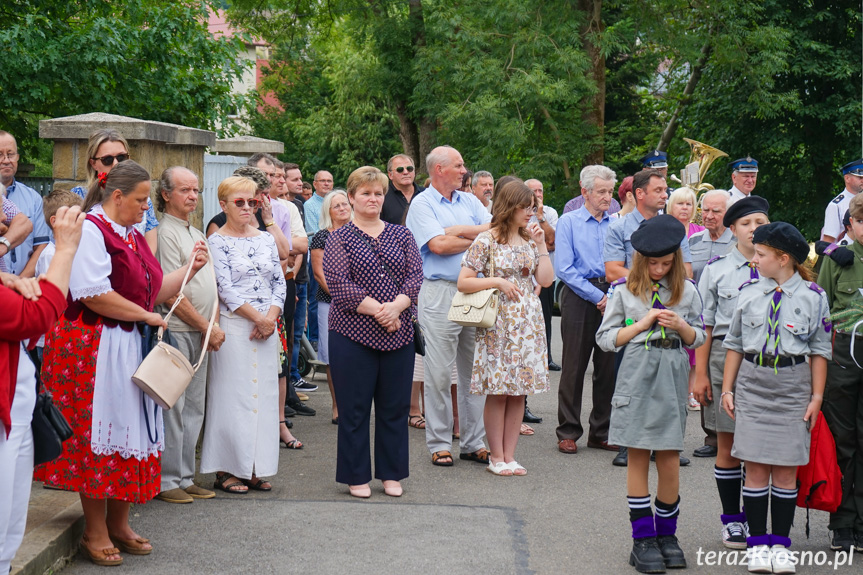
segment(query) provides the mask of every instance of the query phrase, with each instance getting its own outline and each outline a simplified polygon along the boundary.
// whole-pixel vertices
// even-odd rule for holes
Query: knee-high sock
[[[767,533],[767,519],[769,500],[769,486],[759,488],[754,488],[742,487],[742,496],[747,518],[749,523],[750,532],[750,536],[747,541],[748,546],[764,545],[765,544],[769,545],[770,539]]]
[[[679,509],[680,497],[673,503],[666,503],[659,500],[658,498],[654,500],[656,511],[655,525],[657,536],[675,535],[677,527],[677,520],[679,516]]]
[[[723,524],[734,522],[744,522],[746,517],[742,517],[740,506],[740,502],[742,483],[742,470],[740,466],[729,468],[723,468],[718,466],[714,466],[714,474],[722,508],[722,515],[721,517]]]
[[[773,540],[772,544],[779,544],[788,547],[790,544],[789,536],[796,509],[796,501],[798,492],[798,488],[790,489],[779,488],[772,484],[771,489],[771,519]]]
[[[653,513],[650,501],[650,495],[642,497],[627,497],[630,514],[630,519],[632,526],[632,533],[633,539],[638,539],[656,536]]]

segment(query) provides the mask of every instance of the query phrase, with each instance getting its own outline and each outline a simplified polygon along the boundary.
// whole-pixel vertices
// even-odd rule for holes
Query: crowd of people
[[[317,414],[306,402],[317,387],[301,377],[298,351],[306,335],[326,373],[338,435],[335,476],[352,497],[371,498],[373,477],[388,496],[401,497],[408,472],[410,429],[424,429],[431,464],[451,468],[457,439],[459,459],[479,463],[496,476],[525,476],[529,470],[516,459],[518,440],[540,421],[527,407],[527,396],[550,391],[549,371],[559,371],[557,447],[562,454],[574,455],[587,426],[587,447],[614,452],[613,464],[627,467],[626,496],[634,543],[628,561],[640,572],[657,573],[687,565],[675,533],[681,509],[679,467],[690,462],[682,453],[687,411],[699,409],[706,439],[693,455],[714,458],[724,546],[748,550],[751,572],[794,573],[788,550],[797,497],[796,471],[809,460],[809,431],[821,413],[831,428],[844,478],[842,506],[830,517],[833,549],[863,552],[863,414],[854,334],[832,328],[830,315],[860,301],[863,271],[863,159],[842,168],[846,188],[826,210],[819,280],[808,266],[809,244],[791,224],[770,221],[768,201],[754,194],[759,164],[749,156],[731,163],[733,187],[699,194],[689,187],[668,190],[666,154],[655,150],[643,158],[644,169],[621,180],[605,165],[586,165],[579,174],[581,191],[560,214],[545,203],[542,181],[468,170],[457,149],[439,145],[426,158],[429,180],[420,187],[413,158],[397,153],[385,168],[359,167],[339,190],[331,173],[321,169],[307,185],[298,166],[258,153],[217,186],[220,212],[199,231],[192,223],[200,195],[198,176],[181,165],[152,176],[130,156],[127,140],[115,130],[99,130],[89,138],[87,186],[40,195],[16,179],[18,152],[14,136],[0,131],[3,219],[0,223],[0,341],[0,486],[0,573],[7,571],[23,536],[31,478],[80,495],[86,521],[81,551],[97,565],[120,565],[124,554],[147,555],[154,546],[129,525],[130,504],[157,499],[177,505],[215,497],[215,491],[194,482],[196,474],[215,474],[214,488],[232,496],[273,489],[281,448],[304,448],[292,432],[294,417]],[[198,370],[174,408],[164,411],[131,380],[157,328],[166,328],[169,340]],[[74,430],[59,457],[34,468],[30,424],[39,378]],[[454,296],[492,289],[500,296],[491,327],[470,327],[448,319]],[[554,303],[560,304],[562,351],[559,367],[550,355]],[[592,357],[592,405],[586,425],[581,420],[584,379]],[[652,501],[647,474],[652,460],[659,474]],[[374,405],[375,445],[369,437]]]

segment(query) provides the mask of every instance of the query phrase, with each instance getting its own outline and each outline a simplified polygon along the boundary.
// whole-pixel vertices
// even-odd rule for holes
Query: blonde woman
[[[700,231],[706,229],[702,226],[694,223],[696,208],[698,204],[696,192],[688,187],[682,187],[677,189],[672,192],[668,199],[666,207],[666,213],[670,214],[683,224],[687,231],[687,238]]]

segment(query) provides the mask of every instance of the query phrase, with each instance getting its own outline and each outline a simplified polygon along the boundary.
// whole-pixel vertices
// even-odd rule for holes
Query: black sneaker
[[[297,399],[290,398],[286,401],[287,405],[295,411],[297,415],[306,416],[312,416],[316,415],[316,411]]]
[[[618,455],[613,459],[612,464],[615,466],[624,467],[628,466],[628,448],[622,446],[619,448]]]
[[[863,531],[856,531],[855,534],[855,551],[859,553],[863,553]]]
[[[291,382],[295,389],[306,392],[312,392],[317,390],[318,386],[312,383],[308,382],[301,377],[300,379]]]
[[[638,572],[645,573],[666,573],[666,567],[665,560],[655,537],[647,537],[634,540],[632,550],[630,555],[629,564],[635,567]]]
[[[682,550],[679,545],[678,540],[675,535],[657,536],[657,543],[665,563],[665,567],[669,569],[686,568],[687,564]]]
[[[297,411],[296,411],[291,407],[289,405],[285,405],[284,410],[284,416],[287,418],[291,418],[297,415]]]
[[[831,542],[831,550],[838,551],[843,551],[847,553],[851,552],[852,547],[856,547],[854,530],[851,528],[840,528],[834,530]]]

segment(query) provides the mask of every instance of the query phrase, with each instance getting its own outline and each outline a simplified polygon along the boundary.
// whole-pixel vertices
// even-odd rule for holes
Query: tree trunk
[[[602,19],[602,0],[578,0],[578,8],[586,14],[586,19],[581,31],[581,36],[583,43],[591,62],[590,76],[595,83],[596,91],[585,103],[584,121],[595,129],[596,146],[584,159],[584,164],[601,164],[604,160],[604,126],[606,87],[606,61],[599,46],[591,40],[591,36],[602,34],[605,28]]]
[[[690,102],[695,89],[701,77],[710,55],[712,48],[708,41],[701,49],[701,55],[691,71],[690,77],[686,85],[683,93],[657,145],[657,149],[661,151],[665,151],[673,138],[677,129],[680,116],[685,108]]]
[[[425,174],[429,173],[426,164],[426,158],[429,152],[433,149],[435,142],[436,123],[432,120],[425,118],[420,121],[419,128],[419,150],[420,156],[417,173]]]
[[[399,134],[403,147],[404,153],[412,158],[415,166],[421,166],[421,158],[419,142],[419,133],[417,125],[408,116],[406,104],[400,101],[395,104],[396,111],[399,121]]]
[[[435,139],[434,134],[437,126],[433,119],[424,117],[410,119],[417,130],[417,141],[418,151],[417,172],[421,174],[427,174],[426,157],[433,147]],[[409,17],[412,34],[412,42],[414,54],[426,44],[422,0],[409,0]]]

